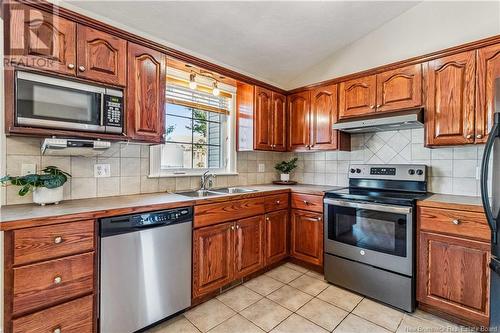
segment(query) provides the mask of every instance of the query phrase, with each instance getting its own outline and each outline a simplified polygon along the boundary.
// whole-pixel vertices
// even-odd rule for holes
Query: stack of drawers
[[[85,220],[75,222],[13,230],[5,232],[6,251],[5,262],[5,326],[7,332],[51,332],[55,333],[72,332],[92,332],[94,328],[94,291],[96,282],[94,277],[95,261],[95,220]]]

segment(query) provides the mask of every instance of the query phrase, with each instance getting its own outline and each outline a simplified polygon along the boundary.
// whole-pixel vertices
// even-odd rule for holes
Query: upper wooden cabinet
[[[364,77],[342,82],[340,83],[339,114],[339,118],[346,118],[369,114],[376,111],[376,76],[374,75]]]
[[[164,137],[165,101],[166,69],[166,56],[160,52],[135,44],[129,43],[128,48],[128,66],[127,107],[126,113],[127,127],[127,136],[134,140],[156,143],[162,142]]]
[[[273,147],[272,147],[274,151],[287,151],[286,138],[287,137],[286,130],[286,123],[287,119],[286,114],[286,98],[284,95],[274,92],[272,94],[272,106],[273,114],[272,118],[273,128]]]
[[[310,91],[301,92],[287,96],[287,105],[289,124],[288,146],[290,150],[301,151],[308,150],[310,143]]]
[[[77,64],[78,76],[89,79],[116,85],[126,86],[126,70],[127,42],[124,40],[100,31],[80,25],[78,25],[77,34]]]
[[[476,143],[485,143],[493,123],[493,114],[495,110],[495,79],[500,78],[500,45],[497,44],[477,50],[477,67],[476,90],[476,102],[475,125]]]
[[[473,143],[475,135],[474,128],[474,122],[475,118],[474,109],[475,65],[475,51],[469,51],[431,61],[425,64],[427,87],[426,130],[426,141],[427,145],[453,145]]]
[[[22,5],[16,5],[10,12],[10,32],[9,37],[10,54],[14,56],[13,60],[26,66],[35,67],[39,69],[65,74],[72,75],[76,75],[76,23],[57,16]]]
[[[417,107],[422,105],[422,68],[421,64],[418,64],[384,72],[376,75],[376,80],[376,98],[377,102],[376,107],[376,112],[381,112],[392,111]]]
[[[255,89],[254,116],[255,125],[254,126],[254,149],[259,150],[286,151],[286,100],[285,96],[264,88],[256,86]]]
[[[338,132],[332,129],[338,115],[337,104],[337,85],[331,85],[329,86],[321,87],[316,89],[311,92],[311,127],[310,132],[311,138],[310,149],[338,149]]]

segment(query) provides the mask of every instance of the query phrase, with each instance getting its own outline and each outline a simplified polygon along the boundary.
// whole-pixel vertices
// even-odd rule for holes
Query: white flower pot
[[[283,173],[281,174],[280,175],[280,180],[284,182],[288,182],[290,179],[290,175],[288,174]]]
[[[43,206],[46,204],[53,204],[51,203],[57,204],[63,200],[63,187],[62,186],[55,188],[51,189],[43,187],[38,187],[33,190],[33,202],[39,204]]]

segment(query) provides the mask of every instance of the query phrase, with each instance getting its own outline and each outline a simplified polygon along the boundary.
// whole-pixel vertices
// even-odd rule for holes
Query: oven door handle
[[[363,202],[355,202],[349,201],[328,199],[324,199],[324,203],[333,205],[338,206],[354,208],[365,209],[376,211],[380,211],[384,212],[406,214],[410,214],[412,211],[412,207],[400,206],[389,205],[383,204],[375,204]]]

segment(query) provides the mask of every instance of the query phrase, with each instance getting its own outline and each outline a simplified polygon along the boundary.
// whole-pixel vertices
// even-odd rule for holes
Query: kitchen
[[[323,2],[174,3],[166,2],[83,2],[12,1],[3,3],[3,102],[2,166],[1,219],[3,261],[2,327],[4,332],[239,332],[243,331],[304,332],[401,332],[419,330],[497,329],[500,321],[498,250],[498,156],[494,110],[500,110],[500,8],[498,2]],[[227,43],[245,32],[248,44],[220,52],[220,42]],[[336,32],[340,38],[318,37],[324,28]],[[222,27],[214,23],[222,11],[230,13]],[[262,24],[249,29],[244,23],[259,18]],[[199,25],[185,26],[190,19],[203,17]],[[272,42],[268,31],[275,31],[281,40]],[[157,30],[167,16],[166,32]],[[203,39],[198,36],[200,27],[207,31]]]

